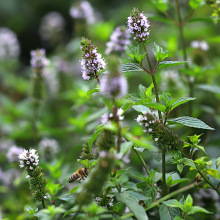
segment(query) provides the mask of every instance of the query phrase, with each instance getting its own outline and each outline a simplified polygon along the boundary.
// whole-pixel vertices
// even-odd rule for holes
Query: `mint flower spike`
[[[44,174],[41,172],[41,168],[37,165],[39,165],[39,157],[37,151],[34,149],[28,149],[30,150],[25,150],[18,156],[20,163],[20,168],[25,168],[25,169],[27,172],[26,178],[29,178],[30,189],[32,192],[33,198],[37,201],[42,201],[43,207],[45,208],[44,202],[44,198],[46,198],[46,194],[47,192],[46,187],[47,181],[44,179],[43,178]]]
[[[45,57],[46,53],[45,49],[36,49],[38,50],[33,50],[30,52],[31,56],[31,60],[30,61],[32,68],[37,69],[41,69],[48,65],[49,65],[49,60]]]
[[[139,43],[144,43],[148,40],[150,32],[148,29],[150,26],[150,24],[147,17],[137,9],[134,8],[129,17],[128,18],[127,24],[128,26],[128,31],[129,29],[130,33],[135,34],[135,37],[133,37],[134,40]]]
[[[82,55],[81,66],[82,76],[84,80],[97,79],[97,80],[99,84],[98,73],[101,71],[106,67],[106,63],[101,54],[97,52],[97,48],[92,44],[90,40],[83,38],[81,42],[81,50],[83,54]]]

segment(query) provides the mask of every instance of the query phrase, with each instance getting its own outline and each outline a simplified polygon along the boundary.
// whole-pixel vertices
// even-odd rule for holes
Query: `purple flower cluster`
[[[116,98],[120,98],[124,97],[127,93],[128,88],[127,81],[126,77],[125,77],[122,75],[111,76],[111,74],[107,74],[103,76],[100,83],[100,90],[102,94],[107,96],[108,97],[112,97],[112,96]]]
[[[129,37],[130,39],[130,34],[128,30],[127,30],[125,26],[120,26],[115,29],[110,38],[110,41],[106,44],[107,46],[107,48],[105,52],[107,55],[111,53],[112,52],[117,52],[121,53],[125,51],[125,49],[126,45],[130,43]]]
[[[23,153],[19,154],[18,159],[19,157],[20,163],[20,168],[24,168],[23,167],[30,173],[30,171],[34,171],[35,169],[38,165],[39,161],[38,159],[39,157],[35,149],[31,149],[29,150],[24,150]],[[30,175],[27,175],[26,178],[30,178]]]
[[[147,41],[149,37],[149,33],[150,33],[148,29],[150,25],[147,17],[142,13],[137,10],[139,9],[133,9],[133,10],[128,18],[127,24],[128,26],[128,31],[129,29],[130,33],[135,34],[135,37],[132,38],[139,43],[143,43]]]
[[[14,145],[12,146],[11,146],[7,153],[7,158],[9,162],[19,161],[18,160],[18,155],[22,153],[23,152],[23,148],[18,147]]]
[[[82,56],[81,65],[82,76],[84,80],[88,80],[99,77],[98,76],[98,73],[104,69],[106,65],[106,63],[101,54],[97,52],[97,47],[96,49],[92,43],[91,45],[91,41],[87,39],[83,39],[81,42],[81,50],[83,54]]]
[[[36,69],[41,69],[48,65],[49,65],[49,60],[46,58],[45,53],[46,55],[45,49],[41,49],[37,50],[32,50],[30,54],[31,54],[31,60],[30,62],[32,67]]]

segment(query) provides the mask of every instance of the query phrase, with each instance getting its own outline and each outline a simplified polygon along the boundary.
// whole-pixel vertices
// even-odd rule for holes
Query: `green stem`
[[[134,147],[131,149],[133,149],[143,164],[144,167],[149,177],[149,173],[150,174],[146,164],[144,160],[137,150],[134,149]]]
[[[168,189],[167,191],[166,176],[166,157],[165,159],[166,154],[166,150],[163,146],[162,149],[162,175],[163,187],[163,191],[166,196]]]
[[[189,185],[175,191],[163,197],[157,201],[156,201],[152,203],[146,208],[144,209],[147,211],[153,208],[163,202],[183,192],[188,191],[188,190],[197,186],[201,184],[203,181],[199,182],[195,182],[190,184]],[[121,217],[121,219],[125,219],[133,216],[135,215],[132,213],[128,213],[130,214],[127,214]]]
[[[45,209],[46,207],[43,199],[41,199],[43,208]]]

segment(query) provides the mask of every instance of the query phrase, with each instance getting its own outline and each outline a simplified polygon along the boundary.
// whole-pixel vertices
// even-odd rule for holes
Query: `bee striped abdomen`
[[[68,182],[71,183],[80,178],[80,175],[79,174],[75,172],[75,173],[72,174],[69,178]]]

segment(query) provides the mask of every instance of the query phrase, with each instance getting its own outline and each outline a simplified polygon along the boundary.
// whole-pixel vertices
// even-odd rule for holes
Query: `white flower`
[[[206,41],[192,41],[191,43],[191,47],[195,48],[196,49],[200,49],[204,51],[206,51],[210,48],[209,47]]]
[[[18,155],[19,161],[20,159],[19,163],[20,161],[20,166],[21,168],[26,167],[30,169],[32,168],[30,168],[31,166],[34,170],[35,168],[38,164],[39,160],[38,159],[37,151],[35,149],[31,149],[29,150],[23,150],[23,152]]]
[[[154,130],[151,128],[149,128],[148,131],[150,133]]]
[[[30,62],[32,67],[35,68],[42,68],[48,65],[49,65],[50,62],[49,61],[46,57],[45,55],[46,53],[45,49],[40,49],[38,50],[33,50],[30,52],[31,56],[31,58]]]
[[[30,178],[30,176],[28,175],[26,175],[26,178]]]
[[[160,140],[158,138],[154,138],[154,141],[158,142],[156,141]]]

